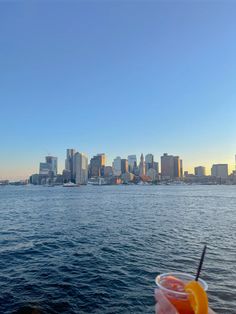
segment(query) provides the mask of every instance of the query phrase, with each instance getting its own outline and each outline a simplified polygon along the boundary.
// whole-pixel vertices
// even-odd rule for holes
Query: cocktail
[[[191,275],[183,273],[165,273],[167,274],[162,274],[156,277],[156,281],[157,287],[166,299],[172,304],[179,314],[193,314],[197,313],[206,314],[208,313],[208,305],[206,293],[203,292],[208,290],[208,285],[202,279],[198,279],[198,282],[195,281],[195,277]]]
[[[172,313],[187,314],[208,314],[208,298],[206,293],[208,286],[205,281],[199,278],[200,273],[202,266],[206,250],[206,246],[204,246],[198,269],[196,276],[193,276],[185,273],[181,273],[175,272],[162,274],[156,277],[157,290],[155,291],[157,302],[163,303],[159,305],[160,310],[156,312],[158,313],[167,314]]]

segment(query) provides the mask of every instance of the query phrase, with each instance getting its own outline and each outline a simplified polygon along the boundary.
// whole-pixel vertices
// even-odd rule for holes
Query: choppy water
[[[154,313],[153,299],[154,279],[158,273],[176,270],[195,273],[203,245],[206,241],[209,246],[202,275],[209,285],[209,294],[212,307],[219,313],[230,314],[236,312],[236,186],[118,186],[67,188],[57,187],[53,188],[37,187],[0,187],[0,313],[17,313],[17,309],[38,308],[43,313]]]

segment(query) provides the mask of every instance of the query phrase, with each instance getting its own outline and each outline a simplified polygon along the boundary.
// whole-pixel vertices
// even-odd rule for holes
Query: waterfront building
[[[134,170],[137,166],[137,159],[136,155],[129,155],[128,158],[128,171],[132,173],[134,173]]]
[[[111,166],[105,166],[104,169],[104,177],[109,177],[113,176],[113,170]]]
[[[132,172],[135,176],[139,176],[140,170],[137,164],[135,167],[134,165],[133,172]]]
[[[61,185],[65,183],[64,180],[63,175],[62,174],[58,174],[54,179],[55,180],[51,183],[57,185]]]
[[[75,181],[75,177],[74,162],[74,156],[76,152],[76,150],[74,149],[67,149],[66,154],[67,152],[67,156],[65,162],[65,170],[70,171],[71,175],[70,181],[74,182]]]
[[[146,174],[149,178],[150,176],[151,181],[155,181],[158,180],[158,174],[156,170],[152,168],[149,168]]]
[[[194,172],[195,176],[201,177],[206,176],[206,168],[202,166],[199,166],[194,168]]]
[[[139,184],[147,184],[152,182],[152,180],[149,176],[145,175],[143,175],[139,177],[140,179],[138,183]]]
[[[111,181],[111,184],[118,185],[122,184],[122,182],[121,178],[117,177],[113,177]]]
[[[236,170],[234,170],[229,176],[229,177],[231,184],[234,184],[235,186],[236,182]]]
[[[180,177],[183,178],[183,161],[181,158],[180,163]]]
[[[67,183],[71,181],[71,171],[69,170],[64,169],[62,173],[62,175],[63,183]]]
[[[128,183],[134,180],[134,174],[133,174],[129,172],[125,172],[127,173],[123,173],[121,177],[121,178],[123,182],[124,183]]]
[[[76,184],[82,185],[86,185],[88,182],[88,159],[86,155],[82,153],[77,152],[74,156],[74,162],[75,176],[75,180]]]
[[[144,158],[143,154],[141,154],[139,168],[139,176],[144,176],[145,174],[145,165]]]
[[[174,156],[174,178],[180,178],[180,167],[181,169],[180,164],[180,160],[179,156]]]
[[[174,177],[174,156],[170,155],[169,155],[166,153],[164,153],[162,157],[161,155],[161,174],[163,179],[170,179]]]
[[[116,176],[120,176],[121,174],[121,156],[120,158],[119,156],[115,158],[113,162],[113,175]]]
[[[51,165],[46,162],[40,162],[39,169],[39,173],[40,175],[49,176],[51,169]]]
[[[147,154],[145,157],[145,168],[146,172],[150,169],[154,169],[154,158],[153,154]]]
[[[161,170],[162,178],[167,179],[169,179],[180,178],[181,174],[181,164],[179,156],[175,156],[169,155],[166,153],[164,153],[162,157],[161,155]]]
[[[89,177],[97,177],[104,176],[104,170],[106,161],[106,157],[104,153],[100,154],[98,154],[92,158],[91,158],[90,162],[89,173]]]
[[[159,174],[159,163],[158,162],[154,162],[153,165],[153,169],[156,170],[157,174]]]
[[[9,180],[0,180],[0,186],[4,186],[9,184]],[[31,175],[30,179],[32,177]]]
[[[31,184],[35,185],[39,185],[40,183],[40,175],[38,174],[33,174],[32,176],[31,174],[30,180],[29,180]]]
[[[46,163],[50,165],[50,171],[51,171],[53,176],[57,176],[58,168],[58,161],[57,157],[50,156],[46,156],[45,159],[46,159]]]
[[[211,175],[217,178],[225,179],[228,178],[228,164],[214,164],[211,169]]]
[[[128,160],[126,159],[121,159],[121,173],[123,174],[127,172],[128,172]]]

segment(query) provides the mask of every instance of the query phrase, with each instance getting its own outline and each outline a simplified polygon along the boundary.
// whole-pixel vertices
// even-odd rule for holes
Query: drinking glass
[[[189,294],[185,292],[183,288],[183,284],[186,284],[191,281],[195,280],[195,277],[186,273],[173,272],[169,273],[165,273],[157,276],[155,281],[158,289],[160,289],[164,297],[166,297],[169,301],[176,309],[180,314],[195,314],[191,306],[189,299]],[[207,291],[208,287],[207,283],[203,280],[199,278],[198,281],[205,291]]]

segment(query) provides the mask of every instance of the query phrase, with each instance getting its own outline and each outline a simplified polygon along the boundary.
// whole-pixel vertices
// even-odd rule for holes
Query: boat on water
[[[79,187],[79,185],[72,182],[67,182],[69,183],[65,183],[64,182],[63,187]]]
[[[88,185],[97,185],[95,186],[107,185],[107,184],[104,179],[105,178],[95,178],[97,179],[92,179],[88,181]]]

